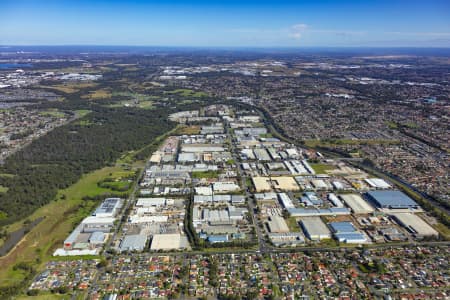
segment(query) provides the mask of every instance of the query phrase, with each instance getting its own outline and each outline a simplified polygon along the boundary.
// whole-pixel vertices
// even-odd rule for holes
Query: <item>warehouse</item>
[[[262,192],[271,191],[272,189],[270,183],[270,181],[268,177],[252,177],[252,181],[255,188],[256,192]]]
[[[355,228],[351,222],[333,222],[329,224],[329,225],[333,232],[335,238],[340,242],[355,244],[366,243],[367,241],[366,236]]]
[[[288,226],[286,222],[283,217],[275,215],[273,217],[272,215],[270,219],[268,222],[269,231],[272,233],[281,233],[288,232],[290,231]]]
[[[294,203],[293,205],[292,201],[289,196],[285,193],[278,193],[278,196],[281,203],[285,209],[294,208],[295,208]]]
[[[269,233],[268,235],[270,240],[274,245],[278,247],[283,246],[296,246],[300,244],[304,244],[305,242],[304,237],[300,234],[302,233],[294,232],[286,232],[284,233]]]
[[[288,191],[296,191],[300,190],[300,189],[296,182],[294,178],[290,177],[286,177],[282,176],[284,177],[272,177],[271,179],[274,184],[274,187],[279,190]]]
[[[135,234],[137,235],[126,235],[119,247],[119,248],[121,252],[128,251],[143,251],[146,245],[147,241],[147,236],[145,235]]]
[[[122,200],[119,198],[106,198],[101,204],[95,211],[92,216],[103,217],[115,217],[119,211],[122,206]]]
[[[438,236],[438,232],[434,229],[427,223],[415,214],[409,213],[400,213],[392,215],[399,224],[404,227],[416,237],[421,238],[428,236]]]
[[[384,209],[416,209],[420,208],[418,204],[405,194],[403,192],[396,190],[378,190],[376,191],[370,191],[366,193],[368,200],[373,203],[376,207]]]
[[[181,235],[179,234],[154,234],[151,243],[150,250],[154,251],[163,250],[168,250],[179,249],[181,244]]]
[[[330,231],[327,227],[323,222],[320,217],[308,217],[310,218],[305,218],[301,220],[301,225],[306,237],[313,241],[319,241],[325,239],[330,239],[331,235]]]
[[[173,199],[159,198],[138,198],[137,202],[135,206],[138,207],[160,207],[168,205],[173,205]]]
[[[319,209],[313,208],[292,208],[288,209],[289,214],[294,217],[303,217],[322,216],[329,216],[346,215],[350,215],[351,213],[349,209],[344,207],[340,208],[336,207],[334,208]]]
[[[100,218],[95,216],[91,216],[84,219],[81,224],[82,224],[82,232],[88,233],[92,233],[93,232],[98,231],[106,233],[110,232],[111,230],[114,226],[115,218],[111,217]]]
[[[255,156],[258,161],[271,161],[271,159],[266,149],[254,149],[253,151]]]
[[[368,214],[373,212],[374,208],[358,194],[343,194],[339,196],[352,210],[355,214]]]
[[[328,193],[328,200],[332,202],[335,207],[344,207],[344,205],[334,193],[330,193],[329,195]]]
[[[392,187],[390,184],[389,184],[384,180],[380,178],[369,178],[364,180],[373,188],[382,189],[388,189]]]
[[[213,185],[213,189],[215,193],[219,193],[232,192],[239,191],[240,189],[239,185],[233,182],[214,182]]]
[[[182,152],[192,152],[196,153],[209,152],[224,152],[225,150],[226,149],[222,146],[218,145],[198,144],[186,144],[181,147]]]

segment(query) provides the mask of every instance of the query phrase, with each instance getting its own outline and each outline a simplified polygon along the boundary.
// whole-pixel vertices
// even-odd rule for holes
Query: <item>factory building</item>
[[[323,222],[320,217],[311,217],[307,218],[303,218],[301,221],[301,225],[306,237],[313,241],[319,241],[325,239],[330,239],[331,235],[330,231],[327,227]]]
[[[131,251],[143,251],[146,245],[148,239],[146,235],[134,234],[136,235],[126,235],[122,241],[119,247],[120,252]]]
[[[101,204],[94,212],[92,215],[94,216],[101,217],[115,217],[120,210],[122,206],[122,200],[119,198],[106,198]]]
[[[283,217],[276,215],[272,216],[271,216],[269,221],[268,222],[269,231],[272,233],[281,233],[288,232],[290,231],[288,226],[286,222]]]
[[[392,215],[395,220],[402,226],[404,227],[417,238],[421,238],[429,236],[438,236],[438,232],[434,229],[427,223],[418,216],[414,214],[410,213],[400,213]]]
[[[373,212],[374,208],[365,200],[359,195],[357,194],[343,194],[339,196],[352,210],[355,214],[368,214]]]
[[[367,199],[377,207],[383,209],[417,209],[421,207],[418,204],[405,194],[403,192],[396,190],[378,190],[374,191],[370,191],[366,193]]]
[[[352,213],[351,212],[348,208],[342,207],[343,208],[337,207],[333,208],[320,209],[312,208],[292,208],[288,209],[289,214],[294,217],[303,217],[324,216],[330,216],[345,215],[349,215]]]
[[[340,242],[347,243],[358,244],[367,242],[367,239],[365,235],[357,230],[353,225],[351,222],[333,222],[329,224],[329,225],[333,232],[334,237]]]

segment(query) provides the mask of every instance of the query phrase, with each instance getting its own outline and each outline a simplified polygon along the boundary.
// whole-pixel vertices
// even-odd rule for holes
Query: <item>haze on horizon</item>
[[[85,0],[69,1],[44,0],[40,1],[22,0],[5,0],[0,2],[0,45],[122,45],[155,46],[242,47],[450,47],[450,1],[441,0],[419,1],[384,0],[378,1],[263,1],[190,1],[186,0],[152,1]]]

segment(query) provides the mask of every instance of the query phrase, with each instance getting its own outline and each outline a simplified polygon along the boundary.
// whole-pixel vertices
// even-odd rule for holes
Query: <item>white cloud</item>
[[[308,25],[304,24],[300,23],[302,24],[296,24],[292,25],[289,31],[288,35],[290,38],[297,39],[297,40],[302,38],[304,32],[308,29]]]

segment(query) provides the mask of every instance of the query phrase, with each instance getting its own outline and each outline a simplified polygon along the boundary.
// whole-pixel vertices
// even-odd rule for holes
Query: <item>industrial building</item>
[[[271,191],[272,190],[270,182],[270,179],[267,177],[252,177],[252,181],[255,188],[256,192],[260,193],[263,192]]]
[[[294,217],[303,217],[324,216],[350,215],[351,211],[347,208],[343,207],[335,207],[333,208],[326,208],[322,209],[312,208],[292,208],[288,209],[289,214]]]
[[[383,209],[417,209],[421,207],[418,204],[405,194],[403,192],[396,190],[378,190],[374,191],[370,191],[366,193],[367,199],[377,207]]]
[[[274,185],[275,189],[279,190],[288,191],[296,191],[300,190],[299,186],[298,185],[293,177],[281,176],[283,177],[272,177],[270,178]]]
[[[285,193],[278,193],[278,197],[282,205],[285,209],[295,208],[294,203],[293,205],[292,201],[289,196]]]
[[[331,237],[331,232],[323,222],[320,217],[310,217],[308,218],[303,218],[301,221],[301,225],[306,237],[313,241],[319,241],[325,239],[330,239]]]
[[[365,200],[359,195],[357,194],[341,194],[339,197],[350,207],[355,214],[368,214],[373,212],[374,208]]]
[[[365,235],[356,229],[351,222],[333,222],[329,224],[329,225],[333,232],[334,237],[340,242],[347,243],[357,244],[366,243],[367,239]]]
[[[126,235],[122,241],[119,247],[120,252],[131,251],[143,251],[146,245],[148,239],[146,235],[134,234],[136,235]]]
[[[300,233],[296,232],[287,232],[283,233],[269,233],[268,236],[270,240],[274,245],[278,247],[283,246],[296,246],[300,244],[304,244],[305,242],[304,238]]]
[[[391,185],[384,180],[380,178],[368,178],[364,180],[366,181],[364,182],[368,183],[370,187],[380,189],[388,189],[392,187]]]
[[[399,224],[404,227],[417,238],[421,238],[429,236],[438,236],[438,232],[434,229],[427,223],[418,216],[414,214],[410,213],[399,213],[392,215]]]
[[[119,198],[106,198],[101,204],[94,212],[92,215],[94,216],[101,217],[115,217],[120,210],[122,206],[122,200]]]
[[[272,233],[281,233],[288,232],[290,231],[288,226],[286,222],[283,217],[276,215],[272,216],[271,216],[269,221],[268,222],[269,231]]]
[[[181,235],[177,233],[177,234],[154,234],[151,243],[150,250],[156,251],[161,250],[167,250],[180,249],[181,245]]]

